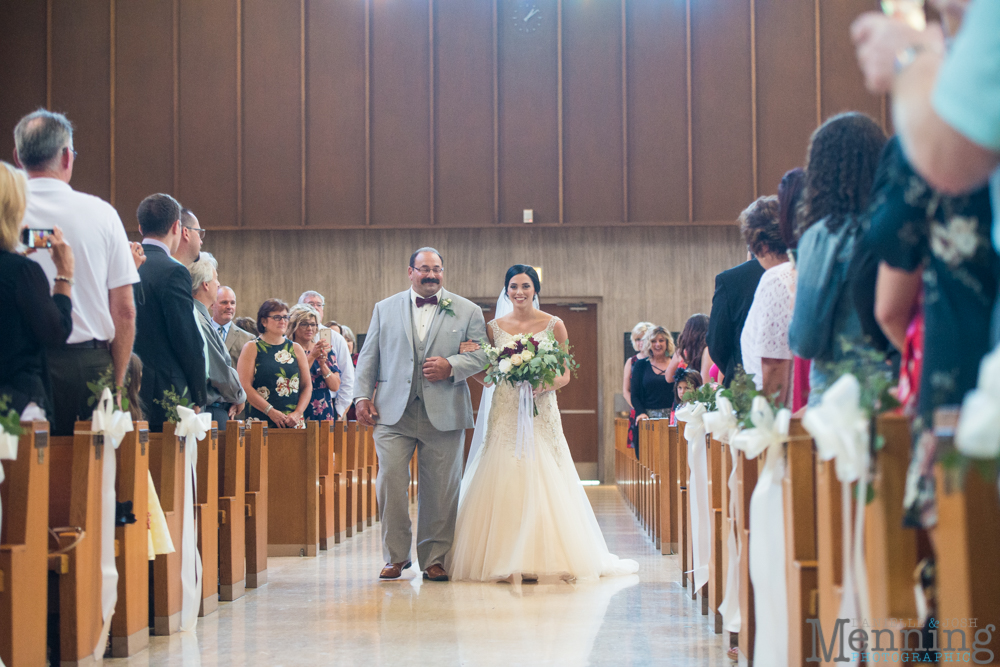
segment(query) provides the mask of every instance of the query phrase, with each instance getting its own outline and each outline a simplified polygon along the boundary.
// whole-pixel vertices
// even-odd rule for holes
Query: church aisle
[[[612,553],[640,562],[639,575],[604,580],[593,584],[532,584],[526,585],[424,582],[414,570],[407,570],[398,582],[378,582],[377,575],[382,566],[377,525],[314,558],[269,558],[269,583],[232,603],[221,603],[218,612],[199,620],[196,634],[150,638],[150,649],[130,659],[106,660],[108,666],[279,665],[331,664],[352,665],[480,665],[506,667],[517,665],[729,665],[721,637],[713,634],[708,620],[679,585],[678,557],[659,555],[638,528],[614,486],[586,488]]]

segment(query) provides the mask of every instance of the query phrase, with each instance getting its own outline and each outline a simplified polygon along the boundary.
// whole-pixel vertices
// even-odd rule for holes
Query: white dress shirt
[[[115,337],[115,329],[109,306],[109,290],[137,283],[139,279],[123,225],[115,209],[99,198],[75,191],[65,182],[50,178],[33,178],[28,181],[27,207],[23,223],[25,227],[50,229],[57,225],[63,230],[65,240],[72,247],[75,260],[75,283],[71,289],[73,328],[67,342],[73,344],[91,340],[112,341]],[[31,256],[43,269],[52,285],[57,272],[49,252],[35,252]]]
[[[410,293],[414,322],[414,329],[420,341],[424,341],[426,337],[430,325],[433,320],[436,310],[440,307],[441,289],[435,294],[439,301],[437,305],[427,304],[417,308],[416,301],[419,296],[411,286]]]

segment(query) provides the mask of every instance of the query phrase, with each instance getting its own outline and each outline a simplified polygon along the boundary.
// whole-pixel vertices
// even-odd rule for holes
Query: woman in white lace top
[[[741,337],[741,344],[745,372],[754,376],[756,387],[768,397],[776,395],[778,404],[787,405],[791,392],[793,356],[789,346],[788,332],[793,310],[794,275],[792,265],[788,260],[787,247],[781,236],[778,220],[779,206],[777,196],[760,197],[740,215],[741,232],[751,251],[765,269],[757,288]]]

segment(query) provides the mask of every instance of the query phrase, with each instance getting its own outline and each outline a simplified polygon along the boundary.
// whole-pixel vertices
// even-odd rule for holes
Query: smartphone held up
[[[24,228],[21,232],[21,243],[29,249],[42,249],[51,248],[54,230],[50,229],[28,228]]]

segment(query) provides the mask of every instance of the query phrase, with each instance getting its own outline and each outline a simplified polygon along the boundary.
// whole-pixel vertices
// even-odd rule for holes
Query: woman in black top
[[[631,382],[631,397],[637,420],[669,418],[674,399],[673,392],[673,383],[667,382],[665,374],[671,357],[674,352],[674,342],[670,333],[660,326],[649,329],[646,335],[648,343],[648,358],[638,359],[633,363]],[[638,440],[636,439],[635,452],[638,458]]]
[[[50,390],[45,348],[60,346],[65,343],[72,329],[70,292],[73,278],[74,261],[71,249],[63,239],[61,231],[56,229],[53,234],[51,252],[57,273],[51,295],[48,280],[39,264],[15,251],[26,206],[26,175],[5,162],[0,162],[0,311],[7,317],[11,327],[4,345],[0,347],[0,396],[9,402],[8,407],[20,414],[32,403],[45,412],[51,409]],[[36,412],[25,416],[41,419],[42,415]]]

